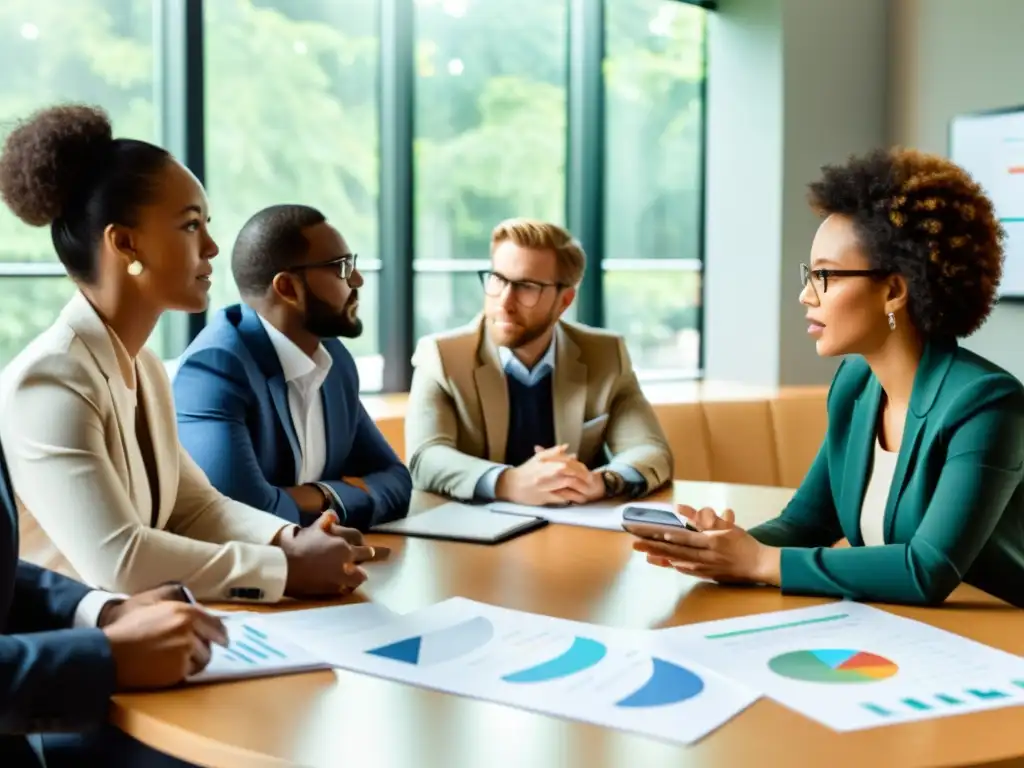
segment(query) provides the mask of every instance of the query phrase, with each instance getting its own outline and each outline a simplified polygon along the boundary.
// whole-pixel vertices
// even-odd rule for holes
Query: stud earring
[[[142,273],[144,268],[141,262],[137,260],[133,260],[128,266],[127,271],[129,275],[134,276],[138,276]]]
[[[895,330],[896,324],[894,313],[890,312],[887,316],[890,330]]]

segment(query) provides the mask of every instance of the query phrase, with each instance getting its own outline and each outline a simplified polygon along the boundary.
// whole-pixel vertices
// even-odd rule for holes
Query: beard
[[[334,338],[338,337],[355,338],[361,335],[363,328],[362,321],[357,317],[352,316],[349,311],[349,307],[357,300],[357,291],[353,290],[347,302],[341,310],[336,309],[331,305],[315,296],[312,291],[306,290],[306,313],[303,324],[306,331],[320,338]]]
[[[504,333],[498,332],[496,326],[490,325],[490,333],[492,341],[496,344],[514,350],[530,343],[543,336],[557,320],[557,312],[553,307],[547,318],[530,325],[523,325],[518,331],[511,333]]]

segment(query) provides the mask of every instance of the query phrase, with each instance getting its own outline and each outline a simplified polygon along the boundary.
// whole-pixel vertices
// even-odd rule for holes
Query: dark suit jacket
[[[845,360],[837,371],[828,398],[828,431],[820,452],[796,494],[781,516],[750,531],[762,543],[783,547],[781,563],[782,590],[786,592],[837,596],[868,601],[939,604],[963,581],[1024,608],[1024,388],[1016,378],[986,360],[951,343],[932,342],[925,349],[916,377],[884,518],[884,546],[864,547],[859,522],[876,436],[882,387],[860,357]],[[845,535],[851,548],[829,548]]]
[[[301,514],[293,499],[282,488],[296,485],[301,456],[288,402],[287,386],[276,351],[255,311],[244,305],[233,305],[217,313],[184,353],[173,383],[181,443],[221,493],[254,507],[273,513],[293,523],[308,525],[318,516]],[[407,515],[412,486],[409,472],[394,453],[360,402],[358,373],[352,356],[336,338],[322,342],[334,361],[321,390],[326,426],[327,455],[322,480],[332,487],[345,506],[347,526],[363,529]],[[345,476],[362,477],[370,493],[340,481]]]
[[[19,560],[18,519],[5,461],[0,450],[0,621],[0,766],[35,765],[36,757],[23,735],[40,732],[71,732],[97,726],[105,722],[115,683],[114,663],[106,637],[100,629],[71,629],[76,608],[89,589],[80,583]]]

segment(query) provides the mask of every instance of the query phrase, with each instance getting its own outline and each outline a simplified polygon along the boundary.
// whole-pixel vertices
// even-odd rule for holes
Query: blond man
[[[476,501],[501,500],[539,506],[587,503],[610,497],[638,497],[659,488],[672,477],[672,455],[652,409],[640,390],[622,336],[560,319],[573,301],[585,267],[585,256],[579,243],[565,229],[550,223],[512,218],[499,224],[492,232],[490,268],[481,272],[485,311],[467,326],[420,340],[413,358],[414,373],[406,422],[406,443],[414,487],[458,499]]]

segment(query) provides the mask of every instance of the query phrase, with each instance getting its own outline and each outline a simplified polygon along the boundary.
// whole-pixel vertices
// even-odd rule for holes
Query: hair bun
[[[113,142],[112,126],[107,113],[98,107],[79,105],[63,105],[42,109],[18,124],[6,139],[0,158],[0,196],[16,216],[27,224],[38,226],[47,225],[60,216],[69,197],[84,180],[90,169]]]

